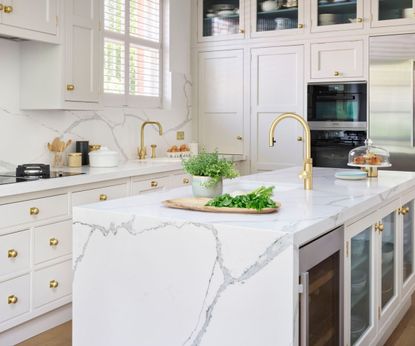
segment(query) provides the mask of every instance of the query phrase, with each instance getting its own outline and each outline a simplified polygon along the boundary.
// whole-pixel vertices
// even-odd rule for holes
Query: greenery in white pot
[[[202,152],[183,161],[183,166],[185,171],[193,176],[192,182],[193,194],[196,197],[215,197],[222,194],[223,188],[222,182],[224,178],[232,179],[240,175],[236,169],[233,162],[220,158],[218,152],[210,153]]]

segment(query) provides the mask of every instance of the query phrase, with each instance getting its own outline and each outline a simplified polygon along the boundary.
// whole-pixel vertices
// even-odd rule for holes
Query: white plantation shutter
[[[104,0],[104,60],[103,83],[105,98],[113,104],[121,103],[127,105],[159,105],[161,98],[161,9],[160,0]]]

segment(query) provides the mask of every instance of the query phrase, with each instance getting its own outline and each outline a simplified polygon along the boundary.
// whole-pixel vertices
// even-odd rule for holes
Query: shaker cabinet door
[[[66,85],[64,85],[66,101],[89,102],[99,102],[99,91],[101,78],[100,71],[101,52],[99,34],[99,15],[100,11],[99,0],[65,0],[66,21],[66,46],[65,65]]]
[[[9,0],[3,2],[3,7],[2,24],[18,28],[50,34],[56,34],[57,30],[58,0]]]

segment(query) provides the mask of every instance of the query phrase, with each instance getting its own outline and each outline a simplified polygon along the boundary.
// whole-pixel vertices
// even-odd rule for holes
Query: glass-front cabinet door
[[[245,37],[244,20],[244,4],[245,0],[198,0],[198,21],[199,41],[219,40],[240,39]]]
[[[414,251],[415,219],[414,206],[415,208],[415,200],[410,200],[399,209],[399,214],[402,220],[402,230],[403,228],[402,237],[402,279],[403,295],[410,293],[409,289],[413,282],[415,278],[414,271],[415,273],[414,263],[415,255]]]
[[[363,28],[364,21],[363,14],[363,0],[311,0],[312,8],[311,10],[312,14],[312,31],[316,32],[321,31],[345,30],[354,29],[359,29]]]
[[[297,33],[304,30],[304,0],[253,0],[252,3],[253,14],[252,18],[253,22],[253,30],[257,33],[266,33],[264,32],[279,34]]]
[[[383,26],[406,25],[410,25],[415,23],[415,0],[372,0],[372,13],[373,15],[372,26]]]

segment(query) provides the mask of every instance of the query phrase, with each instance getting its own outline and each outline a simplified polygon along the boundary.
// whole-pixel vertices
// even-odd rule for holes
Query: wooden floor
[[[20,344],[18,346],[72,346],[72,323],[69,322],[43,333]],[[415,294],[412,299],[412,306],[387,342],[384,346],[415,346]]]

